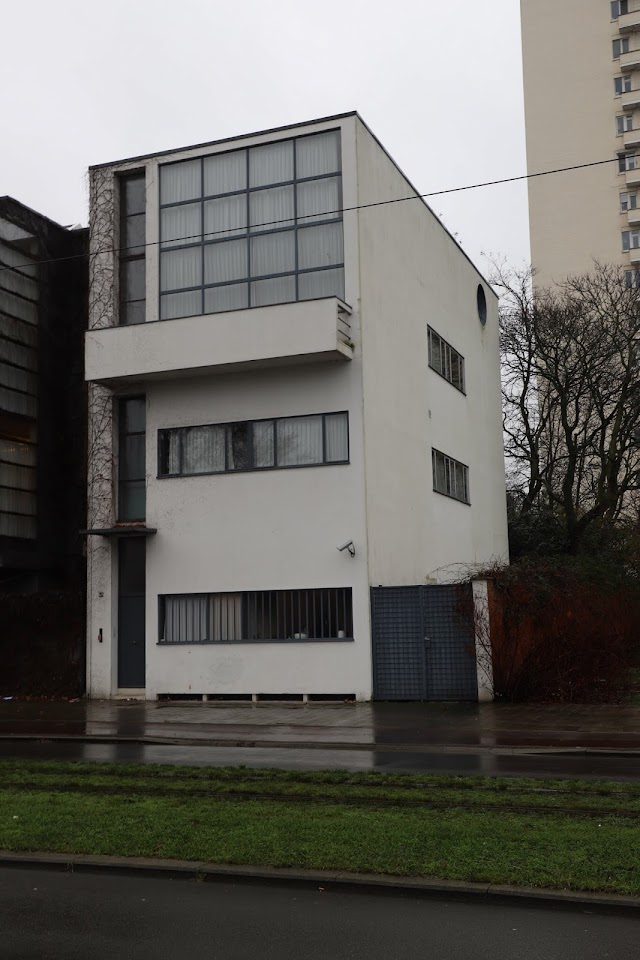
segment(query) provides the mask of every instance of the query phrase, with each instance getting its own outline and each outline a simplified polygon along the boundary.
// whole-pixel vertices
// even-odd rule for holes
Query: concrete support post
[[[493,670],[488,591],[488,582],[484,580],[477,580],[472,583],[474,614],[474,620],[478,697],[478,702],[491,702],[494,698]]]

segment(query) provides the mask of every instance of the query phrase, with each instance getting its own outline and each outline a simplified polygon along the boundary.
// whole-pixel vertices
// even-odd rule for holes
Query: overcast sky
[[[526,173],[518,0],[392,0],[177,0],[105,0],[33,0],[21,3],[0,2],[3,40],[0,62],[1,119],[0,190],[64,224],[87,222],[86,168],[91,164],[202,142],[356,109],[421,193]],[[529,257],[526,186],[518,184],[485,188],[429,201],[480,267],[484,250],[520,263]]]

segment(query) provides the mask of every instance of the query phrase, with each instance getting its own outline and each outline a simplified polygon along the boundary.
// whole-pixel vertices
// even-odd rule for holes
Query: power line
[[[321,217],[329,218],[335,215],[420,199],[427,199],[472,190],[524,181],[557,174],[591,168],[618,161],[617,156],[609,159],[584,163],[506,178],[472,184],[419,194],[345,207],[301,218],[311,223]],[[203,230],[197,234],[163,241],[157,240],[131,246],[127,248],[109,248],[97,251],[47,259],[11,266],[0,265],[0,271],[23,268],[98,256],[113,253],[120,253],[124,250],[145,248],[167,243],[174,244],[191,240],[200,240],[205,234]],[[291,218],[283,218],[251,225],[253,229],[264,227],[292,224]],[[239,227],[233,227],[205,232],[208,238],[217,235],[231,233],[237,235]]]

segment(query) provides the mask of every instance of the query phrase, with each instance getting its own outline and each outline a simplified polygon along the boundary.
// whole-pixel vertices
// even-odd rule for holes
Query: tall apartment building
[[[568,275],[589,271],[595,261],[625,266],[627,282],[636,284],[640,265],[640,0],[521,0],[528,173],[538,173],[563,167],[609,160],[597,166],[530,179],[529,200],[532,261],[543,284],[561,280]]]
[[[92,167],[90,325],[86,338],[86,378],[89,383],[88,682],[89,696],[322,697],[389,695],[422,698],[418,677],[430,641],[424,621],[413,617],[402,590],[454,578],[463,565],[507,556],[496,298],[493,292],[356,113]],[[443,696],[478,696],[467,648],[452,636],[437,651]],[[385,657],[387,686],[374,685]],[[381,624],[386,600],[396,612]],[[372,615],[371,588],[379,600]]]

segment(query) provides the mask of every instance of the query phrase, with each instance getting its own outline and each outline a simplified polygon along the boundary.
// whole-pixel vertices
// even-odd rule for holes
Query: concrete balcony
[[[349,320],[350,309],[337,298],[322,299],[133,325],[91,330],[85,335],[85,380],[115,388],[128,383],[324,361],[347,361],[353,358]]]
[[[640,128],[625,132],[624,137],[624,145],[625,149],[634,149],[640,147]]]
[[[636,187],[640,186],[640,167],[635,169],[626,171],[625,176],[625,182],[628,187]]]
[[[640,225],[640,208],[628,210],[627,213],[627,217],[629,226],[636,227]]]
[[[630,262],[634,264],[640,263],[640,248],[638,248],[629,250]]]
[[[633,111],[640,108],[640,90],[635,90],[623,95],[621,103],[622,109],[625,111]]]
[[[640,49],[620,57],[619,64],[620,72],[627,73],[640,69]]]
[[[622,34],[627,34],[640,31],[640,10],[618,17],[618,30]]]

